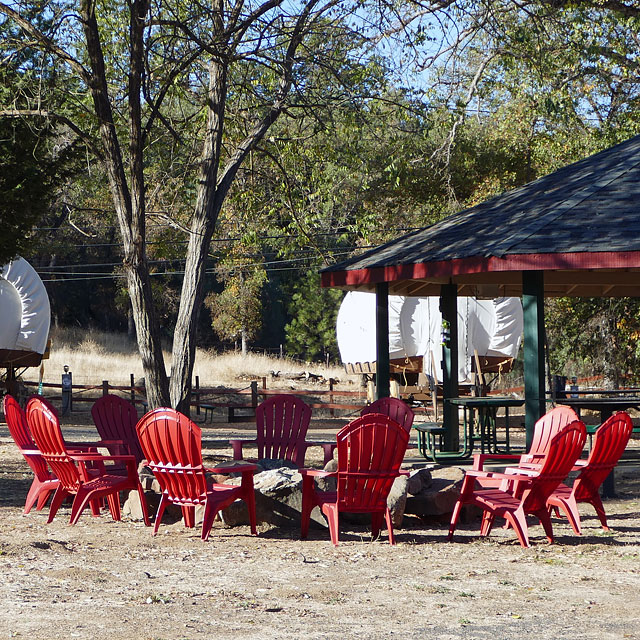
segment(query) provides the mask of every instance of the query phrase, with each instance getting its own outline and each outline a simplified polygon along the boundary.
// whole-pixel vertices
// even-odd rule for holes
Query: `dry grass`
[[[52,331],[52,344],[50,358],[44,361],[44,382],[59,383],[64,364],[69,365],[75,384],[97,384],[106,379],[113,385],[129,385],[131,373],[136,380],[144,376],[136,345],[130,341],[125,334],[117,334],[88,330],[59,328]],[[248,380],[261,378],[265,375],[269,380],[269,388],[289,384],[282,374],[293,372],[309,371],[326,379],[333,378],[352,388],[360,383],[357,377],[347,375],[342,367],[325,365],[320,363],[302,363],[259,354],[219,353],[197,350],[194,375],[199,376],[201,386],[246,386]],[[25,378],[31,380],[37,378],[37,371],[32,369],[27,371]],[[165,350],[165,364],[170,364],[170,353]],[[273,378],[270,372],[280,372],[281,378]]]

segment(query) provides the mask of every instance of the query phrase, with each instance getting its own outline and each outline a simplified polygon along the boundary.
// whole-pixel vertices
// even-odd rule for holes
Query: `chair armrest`
[[[515,475],[524,475],[528,477],[532,477],[536,476],[539,472],[540,467],[536,468],[530,467],[529,468],[523,467],[508,467],[504,470],[504,474],[512,477]]]
[[[474,454],[473,459],[473,470],[483,470],[483,467],[485,460],[520,460],[521,455],[507,454]]]
[[[75,460],[82,462],[87,461],[116,461],[131,462],[135,463],[135,456],[127,454],[115,455],[105,455],[98,453],[70,453],[70,457]]]
[[[326,477],[337,476],[337,472],[330,472],[322,470],[306,468],[301,468],[303,469],[299,469],[299,473],[304,477]]]
[[[249,472],[254,473],[258,469],[258,465],[251,463],[243,463],[237,464],[229,463],[225,466],[208,467],[204,469],[205,472],[209,472],[221,474],[242,473]]]
[[[505,480],[510,482],[517,481],[523,484],[530,484],[532,480],[532,477],[520,474],[510,474],[470,469],[466,471],[466,477],[472,477],[479,481],[484,479],[493,480]]]
[[[324,455],[324,462],[325,466],[329,461],[333,459],[333,452],[337,446],[337,442],[308,441],[305,441],[306,449],[310,446],[318,446],[322,447]]]
[[[233,460],[239,460],[243,459],[242,449],[244,444],[257,444],[257,439],[250,440],[231,439],[229,442],[232,448],[233,452]]]

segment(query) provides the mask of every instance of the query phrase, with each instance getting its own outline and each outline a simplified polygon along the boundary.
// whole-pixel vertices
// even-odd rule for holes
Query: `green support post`
[[[441,287],[440,305],[443,321],[448,323],[449,339],[443,344],[443,359],[442,363],[443,375],[443,426],[445,430],[444,451],[457,451],[459,447],[459,422],[458,407],[447,402],[447,398],[454,398],[459,396],[458,381],[458,326],[457,303],[457,284],[448,284]]]
[[[544,347],[544,274],[540,271],[525,271],[522,276],[523,288],[524,338],[524,376],[526,447],[529,448],[532,442],[535,423],[545,412]]]
[[[390,374],[389,351],[389,335],[388,302],[389,290],[388,283],[385,282],[376,284],[376,399],[390,396]]]

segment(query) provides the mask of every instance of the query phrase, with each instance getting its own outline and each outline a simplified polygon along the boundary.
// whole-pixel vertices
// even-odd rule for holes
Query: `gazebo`
[[[377,318],[378,396],[389,395],[387,303],[389,293],[410,296],[440,295],[443,315],[449,322],[452,343],[456,335],[456,296],[496,297],[503,296],[522,296],[524,312],[524,371],[527,442],[531,439],[534,423],[545,411],[544,358],[544,296],[617,297],[640,295],[640,135],[629,140],[478,205],[455,214],[438,223],[411,233],[323,270],[322,285],[350,290],[376,291],[377,297]],[[453,344],[445,351],[444,398],[457,396],[456,351]],[[445,426],[453,424],[455,407],[445,408]]]

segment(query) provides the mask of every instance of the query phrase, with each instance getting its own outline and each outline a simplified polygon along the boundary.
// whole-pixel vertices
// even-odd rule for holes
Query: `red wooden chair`
[[[111,455],[129,454],[134,456],[138,464],[145,458],[139,443],[136,431],[136,425],[138,421],[137,411],[134,405],[119,396],[109,394],[101,397],[94,403],[91,409],[91,413],[94,423],[101,438],[105,443]]]
[[[311,408],[301,399],[290,394],[277,394],[262,402],[256,409],[256,416],[257,438],[252,440],[242,440],[234,439],[230,440],[235,461],[243,458],[242,447],[246,444],[257,444],[258,454],[258,459],[269,458],[290,460],[299,467],[304,466],[304,461],[307,448],[311,446],[323,446],[325,465],[333,456],[334,443],[326,443],[309,442],[305,440],[306,435],[311,419]]]
[[[10,434],[34,474],[34,478],[27,495],[23,514],[28,514],[35,503],[37,510],[41,510],[46,503],[51,493],[57,489],[59,481],[50,471],[45,461],[32,438],[25,413],[13,396],[6,394],[3,400],[4,413]]]
[[[71,511],[70,524],[76,523],[87,504],[91,504],[94,515],[99,515],[99,504],[102,498],[106,498],[114,521],[120,519],[119,490],[138,489],[143,510],[145,524],[149,525],[144,493],[138,477],[134,456],[103,456],[95,452],[72,453],[68,450],[62,434],[58,420],[41,398],[34,396],[27,403],[27,420],[34,440],[46,462],[59,480],[59,484],[51,504],[48,521],[51,522],[64,499],[70,495],[75,495]],[[123,462],[127,465],[128,476],[109,474],[109,468],[103,464],[107,461]],[[93,463],[95,467],[87,468],[87,464]]]
[[[473,469],[466,472],[460,495],[453,512],[448,539],[452,539],[463,504],[474,504],[484,511],[481,527],[481,536],[489,535],[496,516],[504,518],[513,527],[522,546],[530,547],[526,518],[527,514],[535,515],[540,520],[549,541],[553,541],[552,525],[547,505],[548,498],[567,475],[580,455],[586,439],[586,429],[583,423],[578,420],[563,428],[549,442],[547,453],[540,463],[539,471],[534,475],[515,475],[495,473]],[[476,482],[482,483],[486,479],[503,481],[501,488],[484,486],[476,487]],[[508,487],[513,481],[517,481],[523,489],[520,497],[515,497]]]
[[[411,408],[403,401],[397,398],[391,397],[384,397],[375,401],[361,410],[361,416],[370,413],[378,413],[388,416],[399,424],[409,432],[411,431],[415,415]]]
[[[410,434],[389,417],[381,414],[369,413],[349,423],[337,434],[338,468],[336,473],[310,469],[300,469],[303,476],[303,489],[301,523],[301,538],[307,538],[312,508],[318,505],[328,521],[332,543],[338,545],[339,516],[341,512],[372,513],[372,537],[378,537],[384,517],[386,521],[390,544],[395,544],[393,528],[387,502],[387,498],[393,483],[399,472]],[[315,489],[314,477],[335,477],[338,490],[325,492]]]
[[[201,429],[187,417],[170,408],[161,408],[151,411],[141,418],[137,426],[138,437],[149,467],[160,484],[162,494],[155,520],[153,535],[157,533],[164,511],[169,502],[182,507],[185,526],[195,527],[195,506],[205,506],[202,528],[202,539],[207,541],[216,513],[239,498],[244,500],[248,507],[251,532],[257,535],[253,475],[256,469],[255,464],[242,464],[231,467],[204,468],[201,449]],[[205,473],[227,473],[242,472],[242,482],[240,486],[210,482]]]
[[[577,535],[581,535],[581,524],[577,504],[583,502],[591,504],[595,509],[603,529],[609,530],[604,508],[598,492],[601,485],[614,468],[626,447],[633,428],[632,420],[626,412],[619,412],[608,419],[596,430],[593,444],[586,463],[579,466],[581,470],[571,487],[561,483],[554,491],[547,501],[548,508],[553,508],[558,516],[560,509],[565,512],[574,531]]]

